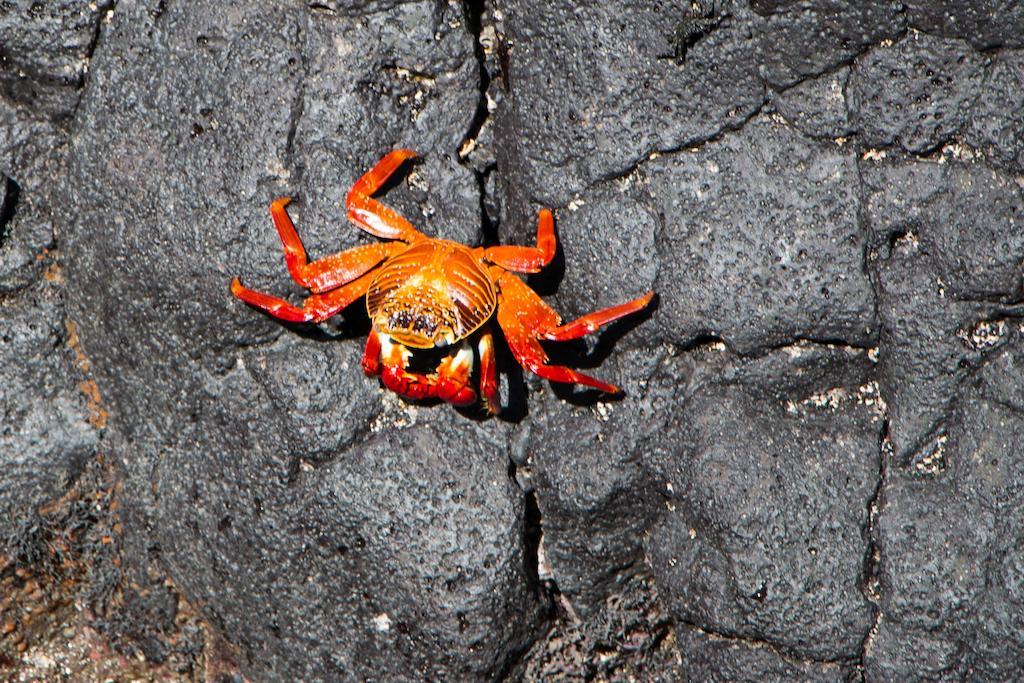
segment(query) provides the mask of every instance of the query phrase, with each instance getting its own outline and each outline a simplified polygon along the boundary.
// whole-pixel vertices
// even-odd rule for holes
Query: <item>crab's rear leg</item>
[[[307,254],[293,223],[287,213],[286,207],[292,201],[287,196],[274,201],[270,207],[270,212],[283,245],[286,265],[294,281],[315,293],[320,293],[334,288],[353,280],[391,256],[405,250],[407,246],[399,242],[377,243],[357,247],[322,258],[309,263]]]
[[[321,322],[342,310],[365,294],[372,279],[373,273],[368,273],[344,285],[326,293],[314,294],[306,298],[301,308],[282,299],[244,287],[238,278],[232,279],[231,290],[234,296],[251,305],[262,310],[275,317],[290,322]]]
[[[480,392],[484,402],[484,406],[488,413],[492,415],[497,414],[500,410],[500,406],[494,349],[493,336],[489,328],[484,328],[478,343],[478,350],[480,361]]]
[[[347,216],[359,227],[380,238],[410,242],[425,239],[425,236],[414,228],[409,221],[390,208],[384,205],[371,197],[404,162],[416,156],[411,150],[399,149],[387,154],[355,183],[347,194],[346,202]]]
[[[553,381],[585,385],[610,394],[621,393],[618,387],[564,366],[547,365],[549,358],[538,340],[549,326],[554,328],[558,323],[558,315],[517,277],[510,273],[503,273],[498,280],[500,295],[497,318],[513,356],[522,366],[534,374]]]
[[[511,246],[497,246],[481,249],[482,257],[489,262],[511,271],[525,273],[537,273],[553,259],[557,246],[552,215],[549,209],[544,208],[538,213],[537,247]]]
[[[654,292],[648,292],[647,294],[625,303],[609,307],[583,316],[572,322],[549,329],[544,330],[542,337],[548,340],[561,341],[575,339],[597,330],[604,325],[641,310],[647,307],[653,297]]]

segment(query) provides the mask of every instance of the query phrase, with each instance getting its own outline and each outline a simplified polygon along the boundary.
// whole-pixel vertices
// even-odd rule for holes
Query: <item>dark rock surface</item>
[[[957,0],[907,0],[903,5],[912,25],[921,31],[946,37],[954,37],[966,40],[978,50],[1006,47],[1017,48],[1024,46],[1024,7],[1012,0],[980,0],[976,2],[961,2]]]
[[[858,673],[853,665],[841,663],[820,663],[795,661],[759,643],[738,638],[713,635],[692,627],[684,625],[677,630],[680,653],[687,663],[686,668],[691,674],[687,680],[698,680],[719,683],[753,683],[766,680],[797,680],[812,683],[831,683],[839,681],[857,680]]]
[[[709,368],[700,366],[684,392],[675,387],[675,419],[660,432],[667,437],[646,445],[649,457],[659,467],[667,509],[646,540],[648,555],[664,599],[679,620],[713,633],[759,640],[806,660],[832,661],[857,659],[861,639],[872,624],[873,608],[861,590],[865,542],[864,516],[875,493],[882,422],[874,387],[869,383],[871,364],[864,352],[797,345],[736,367],[712,357]]]
[[[44,2],[25,0],[9,0],[0,7],[0,57],[4,67],[0,73],[0,92],[8,99],[27,105],[35,111],[53,117],[66,117],[72,115],[76,106],[100,28],[100,21],[112,4],[112,0],[59,0]]]
[[[161,564],[235,643],[243,644],[243,667],[261,679],[494,676],[528,643],[540,617],[537,589],[528,575],[522,524],[523,499],[507,476],[507,445],[500,421],[477,426],[451,411],[433,410],[416,419],[360,375],[360,341],[300,338],[234,302],[226,287],[231,274],[242,273],[257,286],[288,292],[276,235],[263,207],[274,194],[309,196],[294,214],[312,252],[354,243],[359,233],[344,220],[339,199],[382,150],[405,144],[433,152],[417,171],[419,192],[395,192],[391,199],[430,231],[469,241],[479,236],[479,204],[475,176],[451,155],[470,125],[479,91],[473,46],[459,7],[424,2],[352,17],[285,4],[249,8],[175,4],[155,18],[144,6],[118,5],[80,110],[81,127],[73,143],[63,188],[77,212],[69,221],[68,249],[81,256],[69,267],[76,284],[73,313],[93,342],[89,349],[117,404],[126,406],[116,425],[125,435],[126,503],[138,516],[127,532],[159,542]],[[153,121],[165,121],[165,133],[153,130]]]
[[[783,89],[847,63],[870,46],[895,38],[906,28],[901,4],[887,0],[752,0],[751,5],[761,20],[755,22],[761,72],[767,83],[777,89]]]
[[[7,539],[34,509],[58,497],[75,480],[85,463],[94,453],[97,443],[97,431],[89,422],[84,398],[70,378],[72,371],[72,354],[64,345],[66,340],[61,307],[54,287],[44,283],[0,304],[0,354],[11,361],[0,365],[0,538]]]
[[[959,40],[938,38],[915,31],[902,40],[870,51],[862,57],[852,76],[849,91],[849,104],[865,145],[878,147],[901,146],[911,153],[925,153],[935,149],[966,128],[979,93],[988,59]]]
[[[1024,427],[1024,30],[1016,3],[781,0],[601,3],[408,1],[217,3],[124,0],[118,3],[0,3],[0,458],[0,537],[66,490],[96,452],[118,465],[124,605],[103,632],[154,662],[168,659],[179,609],[172,584],[209,624],[251,680],[893,680],[1012,680],[1024,655],[1021,479]],[[231,298],[229,278],[299,301],[266,208],[276,196],[295,196],[290,212],[313,257],[371,241],[344,219],[343,194],[385,151],[403,145],[423,153],[385,198],[427,233],[460,241],[532,244],[540,205],[556,209],[560,255],[532,284],[568,319],[655,289],[655,308],[585,341],[550,346],[552,357],[623,386],[626,396],[608,401],[519,372],[501,349],[503,419],[479,420],[444,406],[410,406],[363,376],[358,365],[368,324],[359,306],[318,328],[280,325]]]
[[[1021,387],[1022,333],[1019,321],[1007,330],[1008,343],[989,361],[955,403],[947,434],[940,438],[932,452],[912,468],[890,471],[882,490],[878,532],[882,560],[879,575],[884,617],[867,649],[866,672],[880,680],[909,679],[919,675],[940,678],[972,676],[982,680],[1010,680],[1017,676],[1024,649],[1021,627],[1022,581],[1021,551],[1024,546],[1020,508],[1024,490],[1019,476],[1024,419],[1019,401],[1008,395]]]
[[[0,524],[0,540],[12,538],[34,519],[36,508],[61,496],[74,482],[88,460],[95,455],[98,439],[98,418],[82,389],[74,330],[66,325],[62,271],[52,252],[56,240],[49,191],[53,185],[67,132],[52,120],[55,114],[69,112],[77,99],[86,48],[100,18],[83,3],[69,3],[44,17],[25,3],[7,3],[0,7],[0,286]],[[47,82],[67,77],[70,87],[61,89],[61,106],[55,110],[46,97],[35,98],[35,77]]]
[[[842,340],[855,346],[870,346],[876,335],[873,298],[869,279],[862,269],[864,242],[856,203],[858,170],[855,155],[834,144],[821,148],[780,123],[759,117],[734,135],[706,145],[695,153],[659,158],[644,165],[641,175],[664,227],[657,247],[661,264],[656,289],[675,294],[665,297],[656,322],[663,337],[682,346],[703,335],[717,336],[740,353],[752,353],[793,339]]]
[[[882,327],[881,388],[890,409],[889,436],[902,456],[938,432],[959,385],[974,374],[980,362],[1006,341],[997,321],[1019,309],[1011,303],[1021,298],[1021,261],[1024,254],[1024,199],[1016,180],[983,165],[943,160],[864,165],[862,172],[867,194],[867,217],[870,221]]]
[[[515,140],[515,145],[500,145],[498,151],[502,187],[514,225],[526,218],[524,205],[532,200],[556,207],[563,207],[578,193],[598,181],[625,174],[640,159],[657,150],[675,150],[701,142],[739,126],[763,105],[766,87],[757,74],[756,45],[750,28],[753,22],[751,10],[738,6],[729,11],[736,16],[722,22],[687,51],[685,69],[675,60],[673,41],[679,24],[692,15],[682,3],[637,1],[617,4],[614,11],[599,4],[577,5],[537,1],[503,2],[498,5],[502,18],[495,28],[507,40],[508,62],[503,84],[508,96],[497,118],[500,140]]]

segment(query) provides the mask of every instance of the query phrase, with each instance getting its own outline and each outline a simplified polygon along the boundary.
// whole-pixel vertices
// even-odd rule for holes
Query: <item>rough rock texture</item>
[[[915,32],[896,43],[870,51],[860,61],[851,78],[849,93],[850,105],[865,145],[883,147],[898,145],[912,153],[925,153],[933,150],[963,131],[967,125],[980,90],[987,58],[973,51],[960,40],[942,39]]]
[[[52,285],[42,284],[15,298],[0,303],[0,355],[17,361],[0,364],[0,525],[0,538],[7,538],[38,507],[56,498],[74,481],[87,459],[93,455],[97,442],[97,432],[89,422],[83,396],[68,378],[72,368],[72,353],[64,347],[66,334],[63,328],[62,313]]]
[[[1024,18],[1016,2],[769,0],[592,2],[381,0],[266,3],[122,0],[116,3],[0,3],[0,459],[0,538],[67,491],[96,452],[117,465],[117,522],[96,522],[121,557],[88,603],[116,647],[154,662],[189,659],[177,625],[197,612],[216,636],[206,675],[216,681],[223,659],[251,680],[1013,680],[1024,657],[1021,460],[1024,455]],[[385,200],[429,234],[470,243],[532,243],[539,206],[555,208],[561,248],[552,266],[529,281],[568,319],[655,289],[653,308],[580,342],[549,345],[552,358],[623,386],[621,400],[545,383],[520,370],[499,343],[505,413],[499,420],[403,401],[363,376],[358,366],[368,322],[360,306],[319,327],[280,324],[232,299],[229,278],[299,301],[265,206],[282,195],[313,257],[371,241],[346,221],[341,201],[352,182],[387,150],[401,145],[424,155],[385,191]]]
[[[960,384],[974,374],[979,363],[1005,341],[997,321],[1020,308],[1011,304],[1021,298],[1021,256],[1024,252],[1024,198],[1015,179],[979,164],[918,162],[885,164],[872,163],[862,168],[867,199],[865,212],[870,223],[882,330],[881,387],[890,409],[889,434],[899,454],[905,454],[942,430],[943,418]]]
[[[713,373],[699,366],[684,392],[663,378],[660,395],[675,403],[676,418],[659,430],[668,437],[646,447],[661,472],[667,511],[647,538],[648,555],[663,595],[677,618],[709,632],[760,640],[807,660],[831,661],[855,659],[873,616],[872,606],[861,592],[865,537],[864,515],[875,492],[882,424],[874,390],[869,381],[870,362],[862,352],[799,346],[732,367],[712,358]],[[725,502],[758,501],[756,507]]]
[[[502,19],[497,28],[507,42],[508,62],[503,84],[508,96],[499,116],[499,138],[516,144],[499,146],[500,182],[514,223],[520,225],[525,216],[523,204],[531,200],[558,207],[566,205],[572,197],[596,181],[625,174],[637,160],[654,151],[678,149],[739,126],[763,105],[766,88],[757,74],[756,46],[749,29],[752,11],[737,5],[734,19],[722,21],[687,52],[685,69],[673,58],[675,29],[691,14],[676,3],[637,1],[617,4],[614,10],[593,2],[577,6],[546,2],[500,2]]]
[[[657,246],[661,263],[657,289],[678,294],[665,298],[657,323],[664,338],[683,345],[704,334],[718,337],[743,354],[795,339],[841,339],[852,345],[869,346],[876,334],[872,290],[866,273],[862,272],[863,238],[856,204],[857,168],[855,156],[834,145],[822,149],[779,122],[760,118],[722,141],[709,143],[693,154],[664,157],[643,165],[642,177],[664,226]]]
[[[926,460],[911,469],[891,472],[882,490],[879,517],[879,547],[883,560],[879,577],[883,618],[867,649],[866,672],[876,679],[953,678],[972,676],[980,680],[1011,680],[1018,675],[1024,644],[1021,634],[1022,575],[1021,554],[1024,543],[1021,521],[1022,485],[1019,476],[1024,419],[1018,394],[1021,385],[1022,333],[1019,322],[1006,332],[1010,340],[977,374],[971,386],[960,395],[951,413],[949,430]]]
[[[66,131],[51,120],[55,112],[42,100],[19,101],[20,85],[28,82],[24,70],[29,62],[39,67],[32,73],[69,74],[75,60],[83,58],[85,45],[98,28],[99,16],[79,2],[81,12],[55,8],[48,20],[26,3],[7,3],[0,7],[0,158],[0,414],[0,539],[7,539],[34,517],[37,508],[65,493],[96,449],[98,417],[92,415],[79,385],[77,350],[69,350],[75,335],[65,324],[62,272],[51,251],[55,243],[49,191],[54,182]],[[65,92],[65,113],[76,103],[78,92],[73,86]],[[26,22],[42,32],[34,36],[25,32]]]
[[[73,114],[99,32],[100,20],[111,5],[111,0],[60,0],[44,2],[29,0],[8,0],[0,6],[0,57],[4,67],[0,74],[0,93],[11,100],[27,105],[37,112],[54,117],[66,117]]]
[[[777,89],[783,89],[846,63],[868,47],[898,36],[906,27],[900,3],[883,0],[751,0],[751,7],[763,19],[755,23],[761,72],[768,83]]]
[[[495,421],[477,425],[450,411],[432,410],[417,420],[360,376],[356,339],[302,338],[237,304],[226,285],[237,272],[258,287],[289,291],[275,232],[263,208],[269,195],[310,197],[293,213],[313,253],[361,239],[343,218],[339,197],[383,149],[405,144],[431,152],[412,193],[393,193],[393,202],[432,232],[464,240],[479,239],[479,202],[474,174],[443,153],[458,146],[476,107],[478,68],[460,7],[424,2],[349,17],[286,3],[251,8],[175,3],[156,17],[143,5],[119,4],[80,110],[81,125],[74,140],[62,189],[77,212],[68,218],[68,249],[80,256],[68,267],[76,284],[73,310],[120,413],[130,538],[159,543],[161,565],[243,651],[243,667],[261,679],[357,677],[392,679],[413,673],[439,679],[496,674],[528,643],[539,616],[536,588],[528,575],[522,524],[523,496],[508,479],[503,425]]]
[[[1024,46],[1024,7],[1011,0],[981,0],[974,2],[960,2],[956,0],[907,0],[903,5],[912,25],[925,32],[946,37],[955,37],[967,40],[975,49],[982,50],[1004,47],[1019,48]]]

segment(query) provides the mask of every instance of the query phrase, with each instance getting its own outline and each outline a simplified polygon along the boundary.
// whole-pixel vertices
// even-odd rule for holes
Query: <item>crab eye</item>
[[[413,330],[420,333],[432,335],[437,330],[437,324],[433,317],[424,314],[420,314],[414,318],[412,325]]]

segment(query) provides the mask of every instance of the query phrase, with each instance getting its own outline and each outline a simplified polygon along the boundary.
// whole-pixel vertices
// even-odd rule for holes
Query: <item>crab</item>
[[[553,259],[557,247],[551,210],[539,210],[536,247],[512,246],[469,247],[452,241],[431,238],[416,230],[405,218],[372,197],[401,166],[417,154],[404,148],[389,152],[351,187],[346,200],[347,217],[358,227],[385,241],[358,246],[311,262],[285,208],[291,201],[286,196],[272,202],[269,210],[282,242],[287,269],[296,283],[311,292],[300,306],[244,286],[236,276],[231,283],[231,291],[236,298],[281,320],[297,323],[320,323],[364,297],[371,327],[361,365],[368,376],[380,376],[386,388],[410,400],[438,399],[457,406],[470,406],[479,400],[490,415],[500,411],[492,324],[495,319],[514,358],[527,370],[548,380],[587,386],[608,394],[620,394],[620,388],[567,367],[550,364],[540,340],[561,341],[579,338],[611,322],[646,308],[653,296],[653,291],[626,303],[602,309],[567,323],[514,273],[537,273]]]

